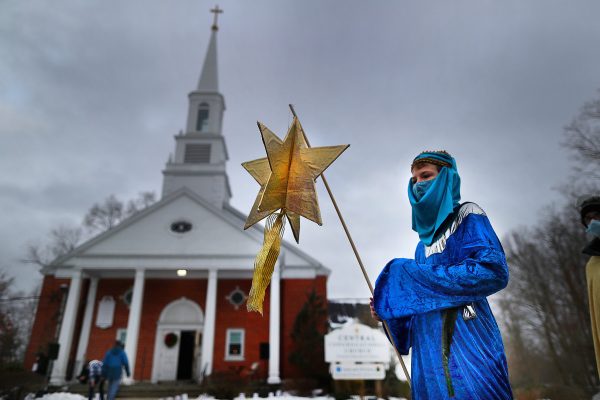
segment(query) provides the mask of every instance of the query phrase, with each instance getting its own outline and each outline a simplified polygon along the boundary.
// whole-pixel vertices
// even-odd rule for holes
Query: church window
[[[126,307],[130,307],[132,299],[133,289],[132,287],[125,291],[125,292],[121,297],[122,301],[128,306]]]
[[[123,345],[126,343],[127,328],[118,328],[117,331],[116,336],[116,340],[120,341]]]
[[[184,163],[210,163],[210,152],[211,148],[210,144],[188,144],[185,146]]]
[[[233,305],[236,310],[246,301],[247,297],[247,295],[238,287],[240,286],[236,286],[236,288],[226,296],[226,299]]]
[[[173,222],[170,227],[170,230],[175,233],[182,234],[189,232],[192,229],[193,225],[189,222],[183,220],[180,220]]]
[[[209,112],[209,107],[207,103],[202,103],[199,108],[197,114],[197,120],[196,129],[198,132],[202,132],[207,130],[208,126]]]
[[[245,333],[244,329],[227,329],[226,334],[226,347],[225,360],[235,361],[244,360],[244,339]]]

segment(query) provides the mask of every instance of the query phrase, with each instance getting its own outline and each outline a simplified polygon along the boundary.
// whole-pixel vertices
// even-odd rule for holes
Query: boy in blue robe
[[[412,400],[465,399],[481,400],[496,399],[512,399],[505,354],[500,332],[488,303],[486,297],[504,288],[508,281],[508,269],[503,249],[484,211],[474,203],[460,203],[460,180],[455,161],[447,152],[423,152],[415,158],[411,167],[412,177],[409,182],[408,193],[412,209],[412,228],[419,234],[420,240],[415,253],[415,259],[394,259],[386,265],[377,279],[371,308],[374,318],[387,321],[392,339],[401,354],[407,354],[412,346]]]

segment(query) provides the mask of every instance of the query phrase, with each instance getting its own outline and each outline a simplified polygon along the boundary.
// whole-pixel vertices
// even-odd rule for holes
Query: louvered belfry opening
[[[211,144],[188,144],[185,146],[184,163],[210,163],[210,156]]]

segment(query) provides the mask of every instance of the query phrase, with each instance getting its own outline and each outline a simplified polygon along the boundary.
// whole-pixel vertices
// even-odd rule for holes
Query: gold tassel
[[[254,265],[254,271],[252,285],[247,302],[247,311],[256,311],[263,315],[263,303],[266,290],[271,280],[275,264],[279,255],[282,237],[284,232],[285,222],[285,212],[270,215],[267,219],[264,234],[264,239],[263,246],[256,257]]]

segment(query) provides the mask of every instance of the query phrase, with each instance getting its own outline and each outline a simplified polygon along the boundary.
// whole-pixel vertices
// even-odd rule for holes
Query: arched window
[[[196,130],[200,132],[201,132],[205,131],[208,127],[209,111],[209,105],[206,103],[201,103],[199,106],[197,114],[197,119]]]

